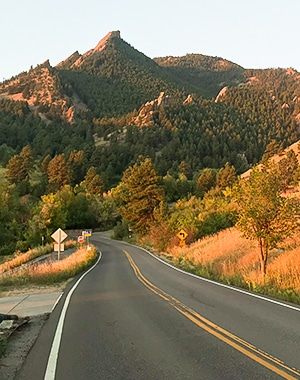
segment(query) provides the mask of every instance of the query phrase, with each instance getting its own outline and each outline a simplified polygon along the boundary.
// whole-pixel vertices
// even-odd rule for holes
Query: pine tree
[[[60,154],[56,156],[49,162],[47,169],[48,181],[50,186],[50,190],[52,191],[56,191],[60,189],[65,185],[70,184],[71,178],[69,165],[66,162],[64,154]]]
[[[207,168],[205,168],[200,175],[197,180],[196,185],[196,190],[195,192],[198,197],[202,198],[207,191],[208,191],[216,185],[216,175],[213,169]]]
[[[104,191],[104,182],[102,178],[99,174],[97,174],[96,168],[93,166],[88,169],[88,170],[85,177],[83,182],[81,182],[80,186],[84,188],[86,192],[92,195],[95,195],[102,196],[102,195]]]
[[[123,175],[121,183],[113,190],[113,196],[119,207],[119,212],[128,223],[134,232],[141,235],[145,235],[149,230],[155,221],[154,212],[164,200],[163,190],[159,182],[159,177],[157,174],[150,158],[145,158],[147,159],[141,160],[126,170]]]
[[[221,188],[224,188],[232,186],[236,179],[236,171],[234,167],[235,166],[229,166],[231,165],[227,162],[224,167],[219,170],[216,177],[217,186]]]
[[[29,146],[25,146],[22,150],[19,155],[14,155],[9,161],[6,167],[6,176],[7,180],[11,183],[18,184],[23,181],[29,181],[29,175],[33,167],[33,159],[31,149]]]

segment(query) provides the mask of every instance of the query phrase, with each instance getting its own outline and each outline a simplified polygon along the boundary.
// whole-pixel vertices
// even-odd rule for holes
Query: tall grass
[[[26,263],[39,257],[47,254],[53,251],[53,244],[45,244],[47,245],[37,247],[26,252],[25,253],[17,252],[14,255],[6,257],[4,257],[8,260],[4,262],[0,265],[0,274],[13,269],[19,267],[25,263]],[[65,243],[65,246],[67,249],[73,247],[75,244],[75,242],[70,240]]]
[[[227,283],[248,288],[248,289],[278,297],[293,302],[300,303],[300,236],[295,236],[284,241],[279,248],[270,252],[267,269],[267,273],[264,284],[262,281],[259,263],[259,249],[256,241],[251,241],[242,237],[240,232],[235,228],[230,228],[217,234],[198,241],[188,246],[181,247],[177,246],[169,249],[164,254],[176,264],[185,269],[200,275]]]
[[[36,264],[20,268],[17,272],[13,272],[8,276],[0,276],[0,287],[21,286],[30,284],[45,285],[55,284],[66,280],[78,274],[91,265],[97,259],[97,251],[95,247],[91,246],[91,250],[87,250],[85,247],[78,250],[66,258],[59,260],[54,260],[40,264]]]

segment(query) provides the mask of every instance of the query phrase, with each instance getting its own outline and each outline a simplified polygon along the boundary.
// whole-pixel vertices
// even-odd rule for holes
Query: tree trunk
[[[262,279],[262,283],[264,286],[265,282],[265,278],[267,265],[268,253],[268,244],[265,243],[263,239],[260,239],[259,243],[260,247],[260,268]]]

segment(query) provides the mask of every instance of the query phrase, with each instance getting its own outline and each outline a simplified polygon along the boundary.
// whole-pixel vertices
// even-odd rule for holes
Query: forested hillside
[[[177,234],[183,228],[187,234],[187,244],[233,226],[240,226],[246,236],[260,243],[260,265],[265,276],[269,251],[277,248],[282,239],[295,233],[299,229],[300,202],[290,194],[297,194],[300,175],[299,157],[300,123],[300,73],[290,68],[259,70],[246,69],[223,58],[192,54],[181,57],[165,57],[150,59],[122,39],[119,32],[115,31],[102,38],[96,47],[83,54],[76,52],[55,67],[47,61],[0,84],[0,256],[27,249],[51,240],[51,234],[59,227],[65,229],[113,229],[115,239],[134,238],[161,251],[179,244]],[[241,174],[246,173],[249,181],[243,180]],[[276,153],[276,163],[270,161]],[[293,149],[284,149],[293,145]]]
[[[0,161],[5,165],[12,154],[19,153],[24,145],[30,145],[35,159],[42,159],[47,155],[66,154],[75,149],[83,150],[88,161],[98,168],[98,172],[108,177],[108,186],[116,183],[125,169],[141,154],[152,158],[161,175],[179,173],[179,166],[183,161],[189,166],[191,175],[208,167],[218,169],[228,162],[236,167],[238,174],[246,170],[261,159],[268,144],[274,141],[283,148],[299,140],[300,109],[300,74],[291,69],[247,70],[223,58],[192,54],[181,57],[149,58],[122,40],[119,31],[109,33],[94,48],[83,54],[76,52],[55,67],[47,61],[0,84]],[[167,101],[157,102],[162,92]]]

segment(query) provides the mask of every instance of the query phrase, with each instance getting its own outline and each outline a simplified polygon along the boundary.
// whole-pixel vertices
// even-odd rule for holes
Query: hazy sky
[[[53,67],[77,50],[82,54],[94,47],[109,31],[120,30],[122,38],[135,48],[151,58],[170,55],[181,56],[191,52],[225,58],[247,68],[292,67],[300,72],[300,0],[144,0],[4,0],[0,0],[1,19],[0,24],[0,81],[7,79],[49,59]]]

